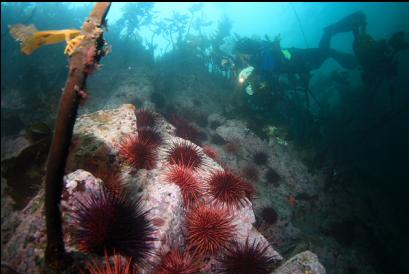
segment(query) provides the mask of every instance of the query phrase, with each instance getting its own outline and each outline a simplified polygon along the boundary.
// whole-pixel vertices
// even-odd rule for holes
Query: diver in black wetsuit
[[[354,37],[353,48],[354,52],[359,64],[361,72],[361,78],[368,88],[377,88],[384,80],[388,80],[397,75],[397,54],[401,51],[409,48],[409,44],[405,41],[403,32],[397,32],[392,35],[390,39],[374,40],[366,31],[366,16],[361,12],[356,12],[325,28],[324,34],[321,43],[325,43],[329,44],[331,37],[335,34],[343,32],[352,32]]]
[[[259,79],[263,79],[268,83],[272,84],[272,77],[282,74],[286,74],[290,77],[297,76],[306,88],[308,85],[311,71],[320,68],[324,61],[330,58],[335,59],[338,64],[347,69],[355,69],[358,65],[356,57],[350,54],[340,52],[330,48],[331,39],[334,34],[345,31],[350,31],[351,27],[361,23],[364,18],[352,16],[343,21],[326,28],[319,44],[319,48],[312,48],[302,49],[293,47],[284,49],[281,48],[279,38],[272,41],[259,41],[247,38],[240,39],[235,46],[235,52],[238,60],[239,66],[244,67],[249,66],[254,67],[253,76]]]
[[[245,38],[239,40],[235,46],[236,58],[235,68],[243,68],[239,74],[239,88],[244,90],[251,97],[245,96],[241,99],[248,102],[243,103],[253,111],[262,112],[268,112],[275,100],[276,96],[280,96],[282,90],[286,89],[282,83],[282,76],[287,76],[287,81],[286,85],[291,89],[302,89],[305,93],[307,109],[309,109],[309,98],[311,97],[316,100],[309,89],[309,83],[311,76],[310,72],[319,68],[326,59],[331,58],[335,59],[340,65],[347,69],[352,69],[357,67],[357,60],[353,55],[340,52],[330,48],[330,37],[324,35],[319,48],[313,48],[301,49],[292,47],[292,48],[281,49],[279,37],[272,41],[265,40],[261,41]]]
[[[319,43],[319,48],[309,48],[305,49],[293,48],[281,49],[278,38],[274,41],[260,41],[244,38],[238,41],[235,47],[235,50],[239,66],[243,67],[250,66],[254,68],[250,74],[246,76],[242,82],[250,81],[256,83],[252,85],[252,89],[258,90],[268,85],[274,86],[274,80],[277,76],[285,74],[290,78],[295,78],[295,75],[308,90],[310,75],[310,71],[318,69],[326,59],[332,58],[345,69],[353,69],[359,67],[362,72],[361,74],[363,82],[369,87],[375,87],[384,80],[388,79],[397,74],[397,61],[396,56],[401,50],[408,49],[409,45],[404,39],[404,32],[396,32],[388,41],[384,40],[376,41],[366,33],[366,17],[364,13],[358,11],[347,16],[336,23],[326,27]],[[356,56],[334,50],[330,46],[331,40],[334,35],[343,32],[352,32],[354,36],[353,49]]]

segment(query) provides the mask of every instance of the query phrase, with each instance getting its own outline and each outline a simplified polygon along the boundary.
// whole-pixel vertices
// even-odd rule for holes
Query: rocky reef
[[[229,227],[232,236],[226,242],[226,246],[233,240],[238,243],[253,242],[263,247],[262,255],[269,259],[275,269],[274,273],[325,273],[325,269],[312,252],[302,252],[284,263],[282,256],[276,250],[288,237],[297,234],[297,229],[286,216],[290,216],[302,193],[306,197],[313,197],[318,190],[310,184],[313,179],[304,177],[306,173],[301,165],[286,165],[290,159],[278,158],[284,155],[282,146],[272,140],[269,145],[262,141],[238,121],[230,120],[220,122],[220,125],[209,130],[227,142],[235,142],[241,145],[237,150],[224,150],[223,145],[212,145],[215,160],[208,156],[209,151],[179,137],[175,136],[175,127],[170,124],[160,115],[155,113],[155,124],[153,128],[160,136],[161,144],[156,147],[155,165],[150,168],[136,168],[125,161],[121,151],[127,136],[141,135],[138,120],[138,110],[132,105],[127,104],[115,109],[103,110],[80,116],[75,125],[73,140],[67,165],[62,202],[66,249],[75,254],[84,249],[83,244],[77,242],[72,226],[74,222],[72,212],[79,210],[78,201],[84,201],[84,197],[105,188],[110,177],[106,174],[116,174],[119,181],[135,196],[139,197],[151,229],[152,244],[146,258],[146,263],[138,265],[140,273],[155,273],[160,265],[163,255],[174,249],[189,251],[199,258],[201,273],[215,273],[222,268],[222,250],[216,250],[217,244],[209,244],[202,246],[195,242],[194,227],[191,220],[201,207],[222,211],[230,222]],[[5,199],[10,199],[2,192],[2,231],[14,231],[2,237],[2,260],[10,267],[21,273],[39,273],[44,266],[43,257],[45,245],[45,221],[43,209],[44,193],[41,189],[36,196],[19,212],[14,212]],[[200,182],[203,192],[196,206],[187,207],[184,189],[170,180],[169,174],[174,166],[169,160],[171,151],[179,144],[191,146],[200,156],[200,166],[192,169],[191,173]],[[226,201],[236,201],[232,198],[223,202],[217,201],[213,192],[210,179],[215,173],[230,172],[242,181],[252,181],[242,173],[248,162],[253,162],[254,152],[265,152],[268,156],[262,166],[253,167],[256,173],[264,174],[260,180],[254,180],[243,188],[245,195],[238,198],[239,203],[229,207]],[[277,217],[273,218],[274,226],[268,226],[268,218],[258,220],[263,208],[271,206],[273,202]],[[288,196],[288,187],[278,183],[282,178],[291,185],[292,194]],[[278,177],[266,176],[270,169],[274,169]],[[240,153],[240,157],[232,157],[231,152]],[[7,210],[8,217],[3,219],[3,210]],[[223,234],[217,234],[218,239],[224,238]],[[208,117],[210,122],[218,117]],[[275,178],[273,183],[266,182],[270,179]],[[2,189],[6,182],[2,180]],[[254,196],[258,197],[254,200],[249,200]],[[103,257],[96,257],[100,262]],[[246,192],[256,192],[251,195]]]

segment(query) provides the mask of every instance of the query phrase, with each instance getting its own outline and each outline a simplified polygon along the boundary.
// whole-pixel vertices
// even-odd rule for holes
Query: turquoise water
[[[299,199],[318,209],[305,212],[300,208],[282,218],[294,218],[294,222],[302,231],[303,241],[285,238],[277,250],[285,255],[297,250],[301,241],[317,254],[329,273],[406,273],[408,269],[406,262],[409,224],[407,216],[409,131],[409,38],[409,3],[283,3],[113,3],[108,15],[104,37],[109,46],[109,54],[101,60],[102,67],[89,76],[87,88],[91,98],[78,110],[80,115],[117,107],[125,103],[152,109],[177,127],[183,118],[200,129],[193,139],[197,145],[226,146],[214,130],[220,125],[213,125],[209,115],[216,114],[226,120],[236,119],[244,123],[248,129],[267,144],[272,138],[288,151],[290,164],[299,160],[305,167],[305,173],[323,180],[323,188],[313,195],[303,193]],[[94,4],[52,3],[5,3],[1,5],[1,100],[2,176],[9,184],[5,188],[16,204],[16,210],[21,210],[40,188],[52,130],[54,129],[60,96],[66,80],[69,56],[64,55],[65,42],[31,48],[29,54],[21,53],[23,36],[12,32],[17,24],[34,25],[38,31],[80,29]],[[18,165],[7,160],[6,152],[17,150],[15,140],[23,136],[33,143],[47,139],[40,148],[36,147],[34,155],[19,160]],[[325,250],[341,252],[352,250],[359,255],[356,260],[342,256],[342,269],[337,269],[337,258]],[[318,197],[333,197],[334,206],[319,202],[315,206],[312,200],[322,201]],[[230,144],[225,153],[236,154],[239,149]],[[224,163],[227,167],[236,165],[239,158],[231,158],[231,162]],[[352,14],[359,15],[340,24],[340,20]],[[256,218],[261,218],[260,211],[256,202]],[[292,186],[285,185],[285,193],[293,191]],[[326,33],[329,47],[323,46]],[[35,32],[31,29],[25,33],[29,36]],[[255,159],[245,158],[250,164]]]

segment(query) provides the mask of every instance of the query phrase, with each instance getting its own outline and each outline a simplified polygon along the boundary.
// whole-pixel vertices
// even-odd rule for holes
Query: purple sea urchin
[[[82,199],[78,201],[78,208],[71,214],[74,221],[71,227],[73,233],[73,237],[80,251],[88,253],[94,253],[103,256],[105,251],[110,256],[114,251],[124,256],[132,258],[132,262],[137,263],[143,263],[147,256],[151,254],[151,250],[154,238],[152,236],[153,228],[149,219],[141,204],[141,198],[133,199],[128,191],[123,191],[118,195],[113,195],[103,187],[101,190],[90,193]]]
[[[230,246],[225,249],[223,256],[219,259],[220,265],[218,271],[222,273],[233,274],[266,274],[270,273],[273,269],[275,261],[273,257],[267,254],[268,247],[268,243],[262,244],[254,240],[250,245],[248,237],[243,245],[234,241]]]
[[[169,117],[168,121],[176,128],[176,136],[189,140],[194,143],[198,145],[201,145],[201,134],[199,130],[182,117],[174,114]]]
[[[146,109],[141,109],[136,111],[137,125],[138,129],[145,128],[145,127],[154,128],[156,125],[158,119],[157,114],[156,114],[150,110]]]
[[[270,168],[266,171],[265,178],[268,183],[272,183],[273,185],[278,186],[281,179],[281,177],[274,169]]]
[[[271,207],[265,207],[262,209],[261,216],[266,223],[271,225],[276,223],[278,219],[278,215],[275,209]]]
[[[156,146],[160,146],[163,140],[162,139],[161,135],[156,131],[152,129],[148,128],[144,128],[142,129],[138,129],[138,138],[143,142],[150,145]]]
[[[263,151],[260,151],[256,152],[253,156],[253,161],[258,165],[263,165],[267,164],[268,159],[268,155],[264,152]]]

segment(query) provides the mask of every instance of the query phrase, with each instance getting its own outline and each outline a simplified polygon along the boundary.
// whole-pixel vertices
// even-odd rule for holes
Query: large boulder
[[[183,201],[179,187],[167,181],[165,174],[168,170],[168,164],[165,155],[171,145],[184,140],[174,136],[174,127],[167,123],[164,119],[160,118],[157,127],[164,141],[159,150],[158,161],[156,168],[149,170],[142,169],[137,171],[128,166],[118,155],[118,145],[124,136],[137,132],[135,111],[135,107],[131,105],[123,105],[116,109],[96,112],[79,117],[75,125],[73,141],[67,166],[67,175],[64,179],[64,188],[62,206],[65,225],[70,221],[68,211],[75,209],[75,204],[81,195],[100,189],[103,182],[94,171],[99,169],[95,167],[115,167],[129,186],[135,190],[136,195],[142,195],[143,206],[149,211],[149,216],[155,229],[154,236],[157,240],[154,245],[154,253],[158,254],[174,246],[182,247],[186,246],[186,210],[183,205]],[[19,218],[21,222],[10,241],[6,244],[3,259],[18,271],[25,273],[33,273],[38,272],[43,263],[42,255],[46,244],[44,214],[42,207],[44,200],[44,194],[41,190],[38,195],[21,211]],[[247,238],[257,240],[268,245],[268,254],[272,256],[279,262],[282,258],[254,226],[255,218],[250,200],[243,208],[232,210],[233,222],[236,226],[235,240],[244,242]],[[212,171],[224,169],[217,163],[205,155],[205,167],[195,172],[196,177],[206,185],[206,179]],[[211,257],[207,264],[202,269],[211,274],[217,261]],[[67,249],[71,251],[77,251],[76,244],[65,234]],[[146,267],[142,273],[148,273],[152,272],[152,267]],[[204,200],[210,202],[210,197],[205,196]],[[156,258],[152,257],[150,261],[155,262]]]
[[[298,254],[288,260],[271,274],[326,274],[325,268],[321,264],[318,259],[317,255],[316,255],[310,251],[305,251]]]

